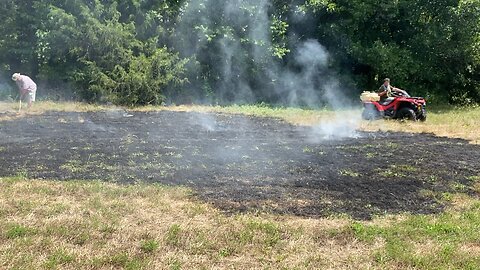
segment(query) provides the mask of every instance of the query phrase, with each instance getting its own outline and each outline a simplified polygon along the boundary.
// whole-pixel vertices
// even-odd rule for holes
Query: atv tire
[[[421,114],[416,118],[419,120],[423,122],[425,122],[427,118],[427,114],[426,110],[422,109]]]
[[[421,115],[417,117],[417,119],[423,122],[425,122],[427,118],[427,115],[424,113],[421,114]]]
[[[416,115],[413,109],[407,107],[403,107],[405,108],[400,109],[397,114],[397,118],[403,120],[401,119],[413,120],[411,121],[416,121],[417,119]]]

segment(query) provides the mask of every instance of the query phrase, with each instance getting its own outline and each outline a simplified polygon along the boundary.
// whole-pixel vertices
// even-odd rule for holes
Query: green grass
[[[150,240],[142,241],[141,246],[141,250],[142,250],[147,253],[151,253],[157,250],[159,246],[159,244],[156,240],[152,239],[148,239]]]
[[[180,242],[180,237],[181,230],[180,225],[176,224],[172,224],[169,228],[165,238],[166,238],[166,243],[172,246],[178,246]]]
[[[390,178],[401,177],[405,177],[409,175],[410,173],[415,172],[419,169],[411,165],[391,165],[385,169],[379,169],[377,170],[379,174],[380,175],[384,177]],[[427,182],[433,183],[437,180],[435,175],[431,175],[427,180]]]
[[[361,176],[361,174],[357,172],[355,172],[351,170],[341,170],[340,173],[340,175],[345,176],[353,177],[357,177]]]
[[[478,231],[480,227],[480,202],[477,202],[460,213],[450,211],[437,215],[426,216],[422,215],[409,215],[401,221],[392,222],[387,225],[372,225],[355,222],[349,228],[356,239],[370,244],[381,238],[385,243],[384,248],[377,250],[374,255],[376,261],[383,266],[400,265],[404,268],[427,269],[480,269],[480,246],[478,245],[480,238]]]
[[[61,249],[55,251],[50,255],[48,256],[46,261],[44,265],[46,269],[57,269],[57,267],[65,265],[74,262],[74,256]]]
[[[480,175],[474,175],[476,176],[472,176],[468,177],[468,180],[472,181],[476,182],[474,181],[480,182]]]
[[[28,228],[21,225],[13,225],[8,228],[6,232],[6,236],[8,239],[12,239],[20,237],[24,237],[31,233],[32,233],[33,230]]]

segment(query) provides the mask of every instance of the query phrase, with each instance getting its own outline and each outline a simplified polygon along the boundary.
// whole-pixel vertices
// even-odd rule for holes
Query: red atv
[[[385,101],[376,101],[372,99],[368,100],[362,100],[364,107],[362,114],[362,118],[366,120],[373,120],[381,118],[392,119],[406,119],[416,121],[416,120],[425,121],[427,117],[426,108],[426,100],[421,97],[411,97],[407,95],[403,95],[399,93],[394,97],[387,98]]]

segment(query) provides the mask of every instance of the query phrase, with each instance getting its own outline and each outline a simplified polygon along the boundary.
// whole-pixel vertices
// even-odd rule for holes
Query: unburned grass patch
[[[355,238],[368,243],[381,239],[385,243],[385,247],[376,251],[374,255],[374,260],[385,267],[393,265],[404,266],[401,268],[412,268],[429,269],[434,268],[445,269],[460,268],[477,269],[480,265],[480,253],[465,252],[459,248],[467,243],[474,243],[479,241],[480,237],[477,232],[480,224],[479,206],[478,202],[460,212],[453,210],[437,215],[409,215],[400,220],[394,218],[386,224],[367,224],[354,221],[347,230],[351,231]]]
[[[453,268],[478,268],[478,245],[480,239],[477,232],[480,225],[480,202],[464,195],[462,208],[455,208],[436,215],[413,215],[403,214],[379,217],[369,221],[356,221],[347,216],[314,219],[257,213],[226,215],[207,204],[197,201],[187,188],[143,184],[126,186],[97,182],[74,181],[64,182],[12,179],[0,179],[0,198],[2,202],[3,217],[0,221],[0,269],[108,269],[112,268],[131,269],[187,269],[232,268],[316,269],[320,268],[341,269],[349,268],[368,269]]]
[[[172,246],[178,246],[180,243],[180,237],[181,229],[180,225],[176,224],[174,224],[169,227],[167,232],[165,238],[166,243]]]
[[[345,247],[332,245],[336,240],[324,231],[336,225],[332,223],[320,226],[313,220],[309,220],[252,214],[225,215],[208,205],[195,200],[188,189],[167,187],[159,185],[138,185],[122,186],[108,183],[79,181],[63,182],[13,179],[0,179],[0,199],[5,210],[0,226],[2,230],[0,246],[0,268],[35,269],[56,269],[60,268],[77,269],[117,268],[130,269],[194,269],[209,268],[213,264],[221,268],[255,268],[262,267],[312,268],[332,250],[339,253]],[[362,254],[369,252],[363,247],[349,247],[361,250]],[[17,211],[19,205],[29,205],[22,211]],[[336,265],[335,256],[326,265]],[[327,248],[322,245],[325,240],[332,241]],[[368,265],[367,261],[360,261],[354,265]],[[357,258],[352,253],[348,257]],[[306,263],[305,256],[309,258]]]
[[[48,256],[44,264],[44,267],[48,269],[57,269],[57,267],[61,267],[66,265],[67,264],[74,262],[75,258],[74,255],[71,254],[62,249],[58,249]]]
[[[32,229],[21,225],[15,224],[16,225],[11,225],[7,226],[5,235],[7,239],[12,239],[21,237],[25,237],[25,236],[34,234],[36,232]]]
[[[159,243],[155,240],[154,239],[150,239],[141,242],[141,250],[147,253],[151,253],[156,251],[159,247]]]
[[[471,176],[467,178],[468,180],[476,182],[480,182],[480,175],[473,175],[475,176]]]

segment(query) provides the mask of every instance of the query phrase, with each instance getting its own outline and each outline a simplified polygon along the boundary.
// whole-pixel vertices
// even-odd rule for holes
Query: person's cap
[[[14,73],[12,76],[12,80],[15,81],[17,81],[19,79],[20,75],[20,73]]]
[[[386,78],[385,77],[384,82],[390,82],[390,79],[388,78]]]

